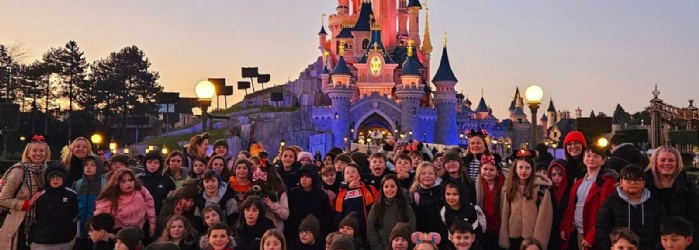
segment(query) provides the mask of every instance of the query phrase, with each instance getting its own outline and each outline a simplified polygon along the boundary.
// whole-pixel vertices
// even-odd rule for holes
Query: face
[[[558,187],[560,184],[563,178],[562,172],[560,168],[556,167],[553,167],[551,171],[551,178],[554,186]]]
[[[312,178],[306,174],[302,175],[301,176],[299,182],[299,183],[304,189],[308,189],[312,188],[313,180],[313,178]]]
[[[622,178],[620,183],[623,191],[628,195],[631,196],[635,196],[640,195],[644,187],[645,182],[643,178],[630,179]]]
[[[588,169],[595,170],[600,168],[604,162],[604,158],[600,155],[597,154],[590,151],[588,151],[584,153],[584,155],[583,162]]]
[[[42,143],[31,143],[28,150],[28,157],[31,161],[33,163],[42,163],[47,160],[46,159],[46,146]]]
[[[249,173],[248,169],[246,164],[241,164],[243,163],[236,165],[235,171],[236,175],[236,177],[245,179],[246,178],[248,177]]]
[[[419,156],[416,155],[411,157],[412,165],[413,168],[418,168],[416,167],[420,165],[419,164],[423,162],[423,158]]]
[[[267,237],[263,243],[263,250],[282,250],[282,245],[280,240],[275,237],[271,236],[269,237]]]
[[[204,220],[208,227],[210,227],[216,224],[221,222],[221,219],[219,215],[216,211],[212,210],[210,210],[204,213]]]
[[[408,246],[409,246],[408,242],[405,238],[401,237],[396,237],[391,241],[391,245],[393,250],[408,250]]]
[[[150,159],[146,161],[146,167],[149,172],[153,173],[159,170],[160,166],[160,161],[156,159]]]
[[[101,240],[102,238],[106,233],[106,231],[102,230],[94,230],[94,229],[91,225],[88,232],[88,234],[89,236],[92,241],[93,242],[97,242]]]
[[[481,175],[486,181],[494,181],[498,174],[496,166],[491,164],[483,164],[480,169]]]
[[[312,245],[315,243],[315,239],[314,236],[311,231],[307,230],[299,230],[299,239],[303,245]]]
[[[83,168],[84,175],[89,176],[94,176],[96,173],[97,166],[94,160],[84,161],[84,170]]]
[[[127,167],[122,163],[120,162],[114,162],[110,164],[110,171],[116,172],[125,168]]]
[[[469,151],[474,154],[477,154],[484,153],[485,149],[485,144],[482,138],[477,136],[474,136],[468,140],[469,147]]]
[[[217,230],[212,230],[209,235],[209,245],[215,250],[220,250],[225,249],[229,242],[229,237],[225,229],[215,229]]]
[[[370,168],[374,176],[381,176],[386,168],[386,166],[385,162],[382,158],[374,157],[376,158],[372,158],[370,162]]]
[[[582,143],[581,143],[577,141],[573,141],[566,144],[566,150],[571,156],[576,157],[582,154]]]
[[[338,231],[343,234],[349,236],[354,237],[354,229],[348,226],[341,226]]]
[[[664,249],[667,250],[683,250],[687,248],[692,242],[693,238],[690,236],[691,237],[686,237],[674,234],[669,234],[671,235],[661,235],[661,243]]]
[[[460,162],[457,160],[449,160],[444,162],[444,165],[446,172],[452,175],[453,175],[457,174],[460,169]]]
[[[638,248],[625,239],[620,239],[610,248],[613,250],[637,250]]]
[[[402,173],[409,173],[411,169],[412,171],[412,166],[411,161],[410,161],[406,159],[398,159],[396,163],[396,171]]]
[[[200,144],[196,145],[196,151],[198,156],[201,157],[205,156],[208,149],[208,139],[204,139]]]
[[[299,162],[303,165],[311,164],[313,162],[311,158],[306,157],[302,157],[304,158],[299,159]]]
[[[324,166],[333,166],[333,161],[331,157],[330,156],[326,156],[323,163]]]
[[[337,172],[343,172],[345,167],[347,166],[347,163],[346,163],[342,161],[335,161],[334,165]]]
[[[434,159],[433,165],[434,165],[438,176],[442,176],[446,171],[444,167],[443,157],[439,157]]]
[[[329,185],[333,185],[335,183],[336,179],[336,174],[326,174],[322,176],[323,183],[324,182]]]
[[[169,161],[168,167],[173,171],[180,171],[182,166],[183,161],[181,156],[177,155],[170,158]]]
[[[186,211],[191,211],[191,210],[194,206],[194,199],[181,199],[183,208]]]
[[[433,167],[429,166],[431,167],[425,167],[421,173],[420,172],[419,180],[420,184],[421,184],[426,187],[430,187],[433,186],[436,180],[436,173]]]
[[[219,186],[218,180],[215,178],[208,178],[203,181],[205,191],[210,194],[213,194],[218,192]]]
[[[80,159],[82,159],[87,156],[89,149],[89,147],[86,141],[82,140],[78,140],[73,143],[74,145],[72,152],[74,156],[75,156]]]
[[[396,195],[398,191],[398,187],[394,180],[392,179],[387,179],[382,186],[384,194],[385,197],[390,199],[396,197]]]
[[[218,172],[218,173],[222,173],[224,169],[225,165],[225,163],[223,159],[217,158],[218,159],[214,159],[212,163],[212,169]]]
[[[50,186],[53,188],[58,188],[62,186],[64,181],[63,182],[63,177],[62,177],[58,175],[53,175],[49,178],[50,182]]]
[[[516,173],[520,179],[521,180],[527,180],[532,174],[532,169],[531,165],[527,162],[523,160],[517,160],[516,167]]]
[[[174,239],[182,239],[186,232],[184,224],[184,222],[180,220],[176,220],[174,221],[173,221],[169,229],[169,233],[171,238]]]
[[[121,176],[119,183],[119,187],[122,193],[129,193],[133,191],[134,191],[135,185],[135,181],[130,175],[126,174],[125,174]]]
[[[415,246],[414,250],[436,250],[435,248],[432,244],[426,243],[422,243]]]
[[[203,162],[199,161],[194,161],[193,166],[193,172],[197,174],[201,174],[202,173],[206,170],[206,166]]]
[[[674,175],[677,169],[677,159],[676,159],[674,154],[670,152],[659,152],[656,163],[658,173],[661,175]]]
[[[281,160],[283,165],[286,166],[290,166],[294,163],[295,159],[295,154],[293,150],[285,150],[282,154]]]
[[[450,236],[449,237],[452,242],[457,250],[466,250],[470,249],[472,245],[475,240],[475,235],[468,232],[462,233],[457,231]]]
[[[346,167],[344,171],[344,178],[346,183],[349,183],[358,180],[360,177],[358,172],[356,168],[352,167]]]
[[[115,250],[129,250],[128,248],[120,239],[116,239],[115,244]]]
[[[260,211],[259,213],[259,209],[255,206],[254,205],[244,209],[244,214],[246,223],[249,225],[255,225],[259,217]]]
[[[227,154],[227,150],[225,146],[218,146],[214,148],[214,151],[215,155],[222,156],[224,156],[224,158]]]
[[[447,204],[448,205],[452,207],[458,207],[460,204],[460,198],[459,194],[458,189],[451,186],[448,186],[445,190],[444,197]]]

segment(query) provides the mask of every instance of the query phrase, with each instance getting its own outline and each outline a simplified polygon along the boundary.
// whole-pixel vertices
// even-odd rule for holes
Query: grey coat
[[[397,206],[393,202],[386,199],[381,199],[383,200],[378,202],[384,202],[387,206],[384,215],[377,214],[375,205],[370,209],[367,220],[367,232],[369,244],[372,250],[385,250],[387,246],[390,246],[390,234],[394,227],[399,221],[400,214]],[[411,206],[406,203],[407,207],[408,223],[410,232],[414,232],[416,229],[416,220],[414,212]],[[376,228],[375,223],[377,219],[382,219],[382,228]]]

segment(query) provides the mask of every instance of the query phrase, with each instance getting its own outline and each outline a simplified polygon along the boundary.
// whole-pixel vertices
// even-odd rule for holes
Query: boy
[[[144,232],[139,228],[135,226],[129,226],[124,228],[117,233],[116,238],[115,246],[114,250],[137,250],[143,248],[141,242],[145,236]]]
[[[386,156],[381,153],[375,153],[371,155],[369,163],[370,173],[364,174],[362,179],[365,183],[373,186],[378,190],[380,189],[381,181],[383,177],[389,174],[394,173],[386,168]]]
[[[101,176],[107,180],[111,177],[112,174],[120,170],[128,167],[129,165],[128,160],[129,162],[129,160],[128,156],[119,154],[116,154],[110,158],[109,161],[110,161],[109,166],[109,171],[103,175]]]
[[[54,163],[49,165],[44,172],[45,188],[33,202],[35,209],[35,221],[30,230],[31,249],[69,249],[74,247],[77,228],[76,218],[78,214],[77,194],[63,184],[69,173],[63,165]]]
[[[321,238],[320,225],[318,220],[313,214],[309,214],[301,223],[298,229],[298,241],[292,244],[290,249],[301,250],[321,250],[325,249],[325,244],[321,242]]]
[[[622,169],[620,174],[621,180],[620,186],[616,188],[616,192],[605,200],[597,215],[596,222],[596,238],[599,243],[599,249],[608,249],[612,246],[608,236],[616,227],[627,227],[638,234],[640,239],[640,249],[653,249],[659,242],[660,231],[660,223],[666,218],[666,212],[664,206],[656,199],[650,196],[650,192],[644,186],[644,174],[643,169],[635,165],[628,165]]]
[[[414,177],[415,173],[412,167],[412,160],[409,155],[403,154],[397,155],[396,165],[395,170],[396,168],[396,174],[400,182],[401,189],[408,190],[412,184]]]
[[[354,234],[360,237],[362,244],[366,238],[366,216],[378,196],[376,189],[370,185],[366,186],[360,179],[361,173],[360,167],[353,163],[347,165],[344,170],[344,181],[336,199],[335,206],[335,210],[337,214],[336,222],[354,212],[359,225],[357,232]]]
[[[468,250],[472,249],[477,250],[482,249],[474,243],[476,239],[476,232],[471,225],[471,224],[463,220],[457,220],[452,223],[449,229],[449,240],[452,244],[449,244],[450,249],[459,250]]]
[[[102,178],[102,172],[104,169],[103,162],[98,156],[88,155],[83,162],[83,178],[73,183],[72,189],[77,193],[79,213],[78,214],[79,233],[75,249],[89,249],[92,247],[93,243],[88,236],[88,228],[85,227],[87,221],[88,221],[93,217],[96,200],[102,189],[107,184],[107,179]]]
[[[299,186],[292,188],[288,193],[288,203],[289,215],[285,223],[284,231],[287,242],[293,243],[297,241],[299,236],[299,225],[302,225],[308,219],[308,215],[314,215],[313,219],[318,221],[320,233],[316,235],[316,240],[321,240],[320,236],[332,230],[332,220],[334,219],[329,199],[325,191],[323,191],[318,183],[317,167],[311,164],[308,164],[301,167],[298,173],[299,177]],[[310,207],[309,204],[315,204]]]
[[[96,215],[89,220],[86,225],[89,229],[89,237],[94,245],[95,248],[91,247],[88,249],[101,250],[113,250],[115,246],[115,235],[113,234],[113,230],[115,222],[114,218],[111,214],[105,213],[100,214]]]
[[[342,179],[342,173],[344,172],[344,168],[348,165],[347,164],[353,163],[351,158],[348,154],[344,153],[337,156],[334,161],[334,166],[336,170],[337,174],[337,178]]]
[[[328,196],[331,201],[331,207],[334,203],[334,201],[339,190],[340,183],[337,180],[337,174],[334,166],[329,166],[325,165],[321,170],[321,177],[322,181],[321,185],[322,189],[326,192]]]
[[[666,250],[686,250],[693,241],[692,231],[693,227],[692,223],[680,217],[672,217],[662,222],[660,230],[661,240],[662,247]]]
[[[609,236],[612,243],[612,250],[635,250],[639,249],[639,243],[640,241],[638,236],[634,232],[627,228],[622,227],[614,230]]]

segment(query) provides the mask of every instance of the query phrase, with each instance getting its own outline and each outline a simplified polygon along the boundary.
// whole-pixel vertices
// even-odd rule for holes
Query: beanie
[[[340,235],[336,235],[333,239],[333,241],[330,247],[331,250],[355,250],[353,242],[353,238],[346,235],[338,234]]]
[[[49,172],[48,171],[47,177],[48,175],[49,181],[52,176],[59,176],[64,179],[66,178],[64,177],[66,177],[64,172],[59,170],[53,170]]]
[[[368,167],[369,165],[369,155],[363,152],[355,152],[351,154],[350,157],[360,168]]]
[[[341,161],[348,164],[352,162],[352,160],[348,154],[344,153],[337,155],[335,159],[334,158],[334,162]]]
[[[457,152],[453,150],[450,150],[445,153],[443,157],[443,162],[445,163],[448,161],[453,160],[461,162],[461,157],[458,152]]]
[[[571,132],[567,134],[564,140],[564,145],[566,145],[570,142],[576,141],[581,143],[584,147],[587,147],[587,144],[584,135],[579,131],[571,131]]]
[[[178,245],[172,242],[162,241],[164,242],[153,243],[148,246],[145,250],[179,250],[180,248]]]
[[[129,157],[125,155],[119,154],[114,154],[110,159],[110,163],[118,162],[124,164],[125,166],[129,166]]]
[[[344,226],[347,226],[354,229],[355,232],[357,232],[359,228],[359,224],[357,216],[357,213],[353,211],[354,212],[349,213],[346,217],[343,218],[339,224],[338,228],[340,228]]]
[[[321,235],[319,221],[313,214],[308,214],[302,221],[299,227],[299,230],[307,230],[311,232],[316,240],[317,241],[318,241]]]
[[[186,180],[179,189],[175,190],[173,196],[177,198],[178,199],[196,199],[200,192],[199,190],[198,181],[196,180]]]
[[[116,240],[120,240],[123,244],[127,246],[128,249],[132,250],[136,249],[136,247],[140,245],[140,241],[144,238],[144,234],[142,230],[137,227],[133,226],[128,226],[119,231],[116,236]]]
[[[228,146],[227,142],[223,139],[219,139],[215,141],[213,147],[214,149],[219,146],[223,146],[224,147],[228,150],[229,149]]]
[[[411,234],[407,224],[400,222],[402,223],[397,223],[390,233],[389,242],[392,242],[395,238],[400,237],[404,238],[406,241],[410,242],[411,238]]]
[[[311,153],[309,152],[304,151],[300,153],[299,153],[298,157],[299,161],[303,158],[307,158],[311,160],[312,162],[314,158],[313,157]]]

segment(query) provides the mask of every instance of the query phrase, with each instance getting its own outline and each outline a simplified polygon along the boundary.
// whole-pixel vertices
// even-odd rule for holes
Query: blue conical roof
[[[340,56],[340,57],[336,66],[333,71],[333,74],[331,75],[347,75],[351,76],[352,74],[344,59],[344,56]]]
[[[370,40],[367,48],[364,54],[357,63],[367,63],[369,54],[375,51],[374,46],[376,43],[376,50],[383,55],[384,60],[385,64],[395,64],[395,62],[386,51],[381,38],[382,34],[381,30],[372,30]]]
[[[556,112],[556,110],[553,103],[552,99],[550,99],[549,107],[548,107],[547,111],[552,112]]]
[[[409,58],[404,62],[402,70],[400,75],[420,75],[419,66],[411,57],[407,57]]]
[[[450,66],[446,45],[443,49],[442,57],[441,58],[440,65],[432,81],[434,82],[437,81],[458,81],[455,76]]]
[[[475,111],[476,112],[489,112],[488,106],[487,106],[483,97],[482,97]]]
[[[325,29],[324,30],[324,26],[321,26],[321,29],[319,33],[317,34],[320,35],[327,35],[327,33]]]
[[[323,69],[321,73],[322,74],[329,74],[329,71],[326,65],[325,66],[324,64]]]
[[[526,115],[521,107],[516,107],[516,109],[514,111],[514,115],[521,116],[526,116]]]
[[[420,4],[419,0],[409,0],[408,6],[406,7],[417,7],[422,8],[421,4]]]
[[[548,118],[544,113],[540,119],[540,121],[548,121]]]
[[[336,36],[336,38],[341,39],[347,39],[354,38],[354,37],[351,33],[351,32],[353,29],[352,27],[346,26],[348,27],[343,27],[343,28],[340,33]]]
[[[360,11],[360,13],[356,23],[353,29],[355,31],[370,31],[371,16],[373,16],[372,4],[371,1],[363,1]]]
[[[510,111],[514,111],[515,109],[515,102],[516,101],[512,100],[508,110]]]

